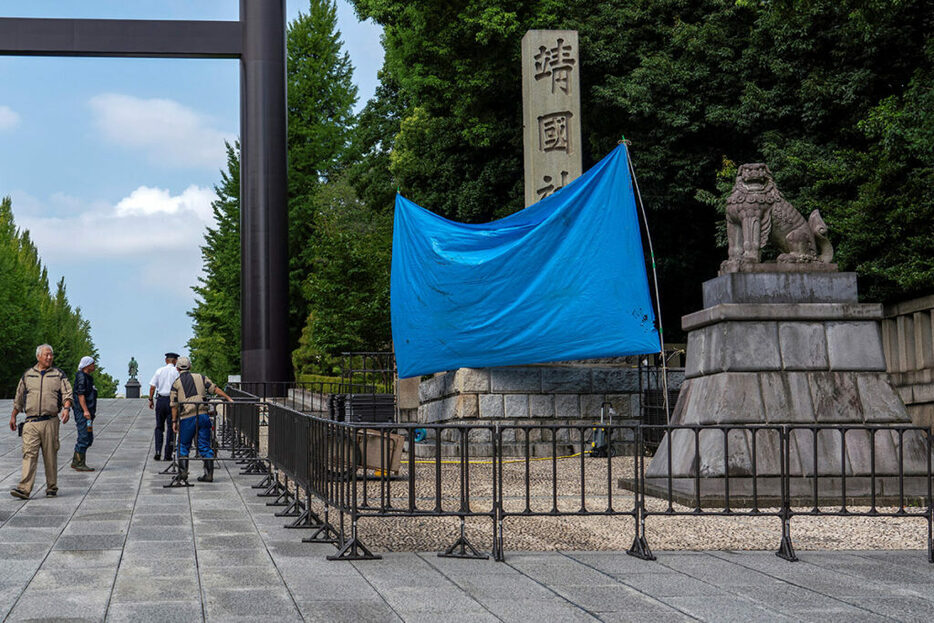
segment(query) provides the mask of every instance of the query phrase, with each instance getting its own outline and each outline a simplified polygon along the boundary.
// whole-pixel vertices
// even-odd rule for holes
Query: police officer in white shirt
[[[169,396],[172,386],[179,375],[176,364],[179,354],[168,351],[165,355],[165,365],[157,370],[150,381],[149,398],[149,409],[155,408],[156,421],[155,430],[155,452],[154,459],[158,461],[163,457],[170,461],[173,453],[174,435],[171,424],[172,418]],[[162,454],[163,438],[165,446]]]

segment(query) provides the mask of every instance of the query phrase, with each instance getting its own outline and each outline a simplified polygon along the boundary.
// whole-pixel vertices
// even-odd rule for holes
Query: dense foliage
[[[308,14],[301,13],[288,27],[287,40],[288,138],[290,303],[289,324],[290,345],[296,348],[302,328],[315,304],[308,299],[303,285],[315,262],[311,243],[316,235],[315,218],[318,190],[336,176],[345,163],[354,121],[353,108],[357,98],[357,89],[352,80],[352,69],[348,54],[343,50],[338,29],[335,0],[310,0]]]
[[[419,203],[447,217],[465,221],[486,220],[520,208],[522,189],[520,38],[533,28],[577,29],[580,37],[585,168],[609,152],[624,135],[629,140],[655,243],[665,323],[672,334],[680,325],[680,316],[700,306],[700,282],[713,276],[724,254],[715,237],[720,216],[710,196],[721,198],[717,175],[742,162],[765,161],[770,165],[785,196],[804,213],[819,206],[832,230],[842,269],[859,271],[864,298],[892,300],[934,289],[934,213],[927,188],[931,179],[931,87],[934,4],[921,0],[879,1],[627,0],[600,4],[584,0],[501,3],[490,0],[352,0],[359,14],[384,25],[386,58],[382,81],[396,86],[391,99],[382,98],[399,122],[388,167],[393,184]]]
[[[388,282],[392,201],[396,190],[445,217],[468,222],[488,221],[521,209],[523,192],[520,41],[528,29],[574,29],[579,32],[585,169],[604,156],[625,136],[629,141],[655,244],[664,320],[669,337],[679,338],[680,316],[700,308],[700,282],[713,277],[724,256],[721,207],[736,167],[743,162],[767,162],[786,198],[803,213],[819,207],[827,222],[842,270],[857,270],[864,299],[893,301],[934,291],[934,35],[934,4],[926,0],[618,0],[610,3],[585,0],[351,0],[360,17],[373,19],[384,28],[385,61],[377,92],[356,120],[302,94],[309,84],[290,73],[290,120],[290,191],[292,279],[292,337],[303,327],[293,359],[298,371],[327,371],[328,357],[351,348],[381,349],[390,344]],[[338,82],[349,79],[350,71],[331,22],[325,19],[309,30],[290,29],[290,68],[301,43],[320,36],[328,40]],[[303,142],[326,126],[329,147],[316,150],[321,141]]]
[[[35,348],[42,343],[51,344],[55,352],[54,365],[73,377],[82,356],[89,355],[98,360],[99,354],[92,340],[90,323],[82,317],[80,309],[71,307],[67,299],[64,277],[57,283],[54,293],[50,290],[47,273],[31,240],[28,231],[18,230],[15,224],[11,198],[5,197],[0,202],[0,359],[5,363],[0,370],[0,396],[12,396],[23,371],[36,363]],[[115,397],[117,382],[99,366],[93,375],[100,397]]]
[[[370,211],[345,180],[339,179],[321,188],[316,199],[317,208],[314,217],[315,236],[309,241],[309,251],[314,263],[305,282],[305,293],[312,308],[298,348],[293,352],[293,361],[296,371],[329,372],[335,355],[348,351],[389,350],[389,273],[392,230],[391,211]]]
[[[354,124],[353,108],[357,91],[352,82],[352,69],[347,53],[343,51],[339,33],[336,29],[336,5],[334,0],[310,0],[308,13],[302,13],[288,26],[287,41],[288,134],[289,290],[289,338],[292,349],[299,348],[303,327],[317,317],[315,304],[334,305],[333,301],[313,300],[306,283],[315,265],[321,265],[315,254],[320,205],[332,194],[327,183],[338,178],[347,161]],[[204,276],[194,289],[197,296],[195,308],[189,314],[193,319],[193,336],[188,345],[195,365],[214,379],[224,379],[240,370],[240,258],[239,149],[228,146],[228,166],[216,191],[218,198],[213,204],[215,225],[208,229],[202,249]]]

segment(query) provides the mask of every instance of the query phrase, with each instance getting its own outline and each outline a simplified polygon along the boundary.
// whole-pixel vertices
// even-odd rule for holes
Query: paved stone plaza
[[[354,563],[325,561],[332,546],[301,544],[302,531],[288,530],[250,487],[258,479],[240,476],[234,466],[218,468],[216,483],[184,489],[162,489],[168,478],[158,474],[167,464],[152,461],[152,415],[144,401],[103,400],[87,462],[99,470],[85,475],[68,468],[76,432],[71,421],[63,427],[58,498],[45,498],[41,464],[32,500],[23,503],[6,493],[18,482],[21,459],[19,439],[9,431],[0,437],[0,473],[4,490],[0,496],[0,617],[5,620],[210,621],[262,620],[301,621],[568,621],[703,620],[836,621],[927,620],[934,616],[934,565],[928,565],[924,552],[799,552],[800,563],[788,563],[767,552],[657,552],[658,562],[643,562],[619,552],[507,553],[507,562],[440,559],[433,553],[390,553],[381,560]],[[0,411],[9,413],[10,401],[0,401]]]

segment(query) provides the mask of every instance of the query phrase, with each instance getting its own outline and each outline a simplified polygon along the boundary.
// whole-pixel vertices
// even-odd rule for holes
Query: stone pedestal
[[[689,332],[684,383],[672,416],[672,426],[699,426],[675,431],[664,439],[646,471],[647,493],[674,499],[691,506],[723,506],[728,486],[731,507],[750,503],[754,485],[760,505],[779,502],[783,425],[816,427],[788,431],[786,439],[792,498],[811,504],[816,496],[823,502],[840,504],[844,486],[848,501],[868,500],[872,493],[872,473],[879,502],[898,493],[899,447],[905,455],[902,467],[907,478],[905,495],[926,493],[927,447],[924,435],[913,430],[899,434],[893,425],[911,425],[908,413],[888,380],[881,338],[882,305],[858,303],[855,273],[762,272],[725,274],[704,284],[704,309],[682,318],[682,327]],[[827,425],[878,425],[878,430],[817,429]],[[764,425],[757,431],[724,428],[733,425]]]
[[[125,392],[126,398],[139,398],[141,385],[137,379],[130,379],[125,385]]]
[[[641,402],[639,368],[616,365],[579,362],[575,363],[470,369],[464,368],[437,375],[420,383],[418,390],[417,422],[425,424],[458,424],[495,426],[500,423],[538,426],[528,432],[530,444],[527,450],[524,434],[512,428],[503,431],[503,444],[500,450],[504,456],[524,456],[527,451],[538,457],[572,454],[580,450],[579,430],[583,427],[588,444],[595,424],[599,422],[604,404],[613,409],[615,424],[638,422]],[[448,457],[459,454],[460,428],[428,428],[428,439],[432,441],[437,430]],[[489,441],[489,431],[478,428],[472,432],[471,451],[475,456],[492,456],[492,445]],[[677,390],[683,378],[682,370],[669,370],[669,389]],[[416,456],[431,456],[435,446],[429,443],[416,446]],[[632,443],[630,431],[620,430],[615,441],[624,444]]]

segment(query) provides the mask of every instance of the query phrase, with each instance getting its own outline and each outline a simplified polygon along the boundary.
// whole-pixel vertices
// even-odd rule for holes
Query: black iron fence
[[[259,450],[261,409],[256,396],[236,388],[228,388],[228,393],[236,402],[225,407],[225,416],[222,421],[221,439],[226,439],[227,443],[231,444],[230,435],[236,435],[237,439],[235,444],[240,458],[244,456],[257,456]]]
[[[314,397],[326,401],[329,396],[339,394],[373,394],[378,392],[377,386],[371,384],[330,381],[297,382],[293,381],[269,382],[237,382],[229,384],[229,387],[260,400],[294,401]]]
[[[341,353],[341,374],[342,382],[349,384],[363,384],[375,386],[381,393],[393,393],[396,375],[395,359],[393,351],[353,351]]]
[[[631,555],[654,560],[645,526],[674,517],[757,517],[775,521],[779,557],[796,561],[791,532],[794,518],[827,516],[915,520],[926,522],[928,559],[934,563],[931,453],[933,440],[929,430],[910,426],[794,425],[669,426],[633,423],[582,426],[550,424],[385,424],[334,421],[324,413],[307,414],[276,402],[241,403],[228,408],[230,450],[235,457],[239,443],[251,446],[261,409],[267,409],[269,472],[257,488],[282,510],[276,515],[293,518],[287,527],[313,530],[304,541],[334,543],[339,550],[328,559],[353,560],[377,558],[361,540],[360,523],[406,518],[458,518],[460,534],[441,556],[486,557],[467,537],[465,520],[489,522],[488,537],[483,539],[495,559],[504,560],[504,537],[512,523],[531,517],[619,517],[632,521]],[[395,521],[380,527],[382,542],[392,542]],[[648,439],[662,439],[655,457],[648,457]],[[597,437],[606,441],[607,452],[590,452]]]

